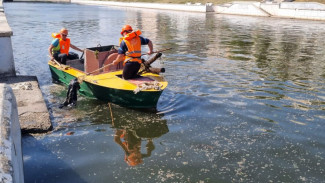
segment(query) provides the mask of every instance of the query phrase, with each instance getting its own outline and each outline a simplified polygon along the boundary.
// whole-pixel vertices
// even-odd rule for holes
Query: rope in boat
[[[141,91],[146,90],[152,89],[160,91],[162,90],[163,85],[156,81],[152,82],[147,82],[140,84],[137,85],[137,87],[134,91],[133,90],[134,94],[136,94]]]

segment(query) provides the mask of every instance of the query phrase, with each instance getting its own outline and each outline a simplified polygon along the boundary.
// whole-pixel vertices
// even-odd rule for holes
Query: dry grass
[[[204,4],[208,2],[215,4],[221,4],[229,2],[236,1],[236,0],[114,0],[112,1],[127,2],[142,2],[163,3],[167,3],[182,4],[190,2],[193,3],[200,3]],[[294,2],[318,2],[324,4],[325,4],[325,0],[297,0]],[[242,1],[251,1],[249,0],[241,0]],[[103,1],[107,1],[109,0],[105,0]],[[250,0],[253,1],[255,1],[254,0]],[[239,0],[237,0],[238,2]],[[256,0],[257,1],[259,0]]]

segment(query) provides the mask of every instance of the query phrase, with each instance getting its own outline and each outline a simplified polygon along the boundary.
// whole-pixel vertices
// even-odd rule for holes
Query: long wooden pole
[[[113,127],[114,126],[113,113],[112,114],[111,104],[109,102],[108,104],[110,111],[111,118],[112,122]]]
[[[157,53],[162,52],[173,49],[171,48],[167,48],[165,49],[164,49],[152,52],[153,53]],[[141,56],[146,55],[148,55],[148,53],[144,53],[146,54],[142,54]]]
[[[65,66],[59,62],[55,59],[52,59],[54,60],[50,60],[57,64],[60,68],[65,69],[69,67],[67,66]],[[48,56],[51,58],[49,55]]]

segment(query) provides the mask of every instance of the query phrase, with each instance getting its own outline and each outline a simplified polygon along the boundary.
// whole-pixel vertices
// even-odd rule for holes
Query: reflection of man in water
[[[149,139],[148,139],[146,147],[147,153],[142,155],[141,150],[141,138],[136,135],[134,131],[130,130],[127,130],[117,129],[114,139],[116,143],[120,145],[123,149],[125,153],[125,161],[131,166],[135,166],[140,164],[143,163],[142,157],[143,158],[151,156],[151,153],[155,148],[151,138]]]

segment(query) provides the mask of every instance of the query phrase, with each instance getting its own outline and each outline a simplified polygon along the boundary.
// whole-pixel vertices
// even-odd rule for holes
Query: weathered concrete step
[[[18,76],[14,77],[4,77],[0,79],[0,83],[7,83],[12,89],[16,98],[18,110],[19,120],[22,133],[44,133],[49,131],[53,128],[50,119],[49,113],[46,105],[41,91],[39,87],[38,81],[36,76]]]

